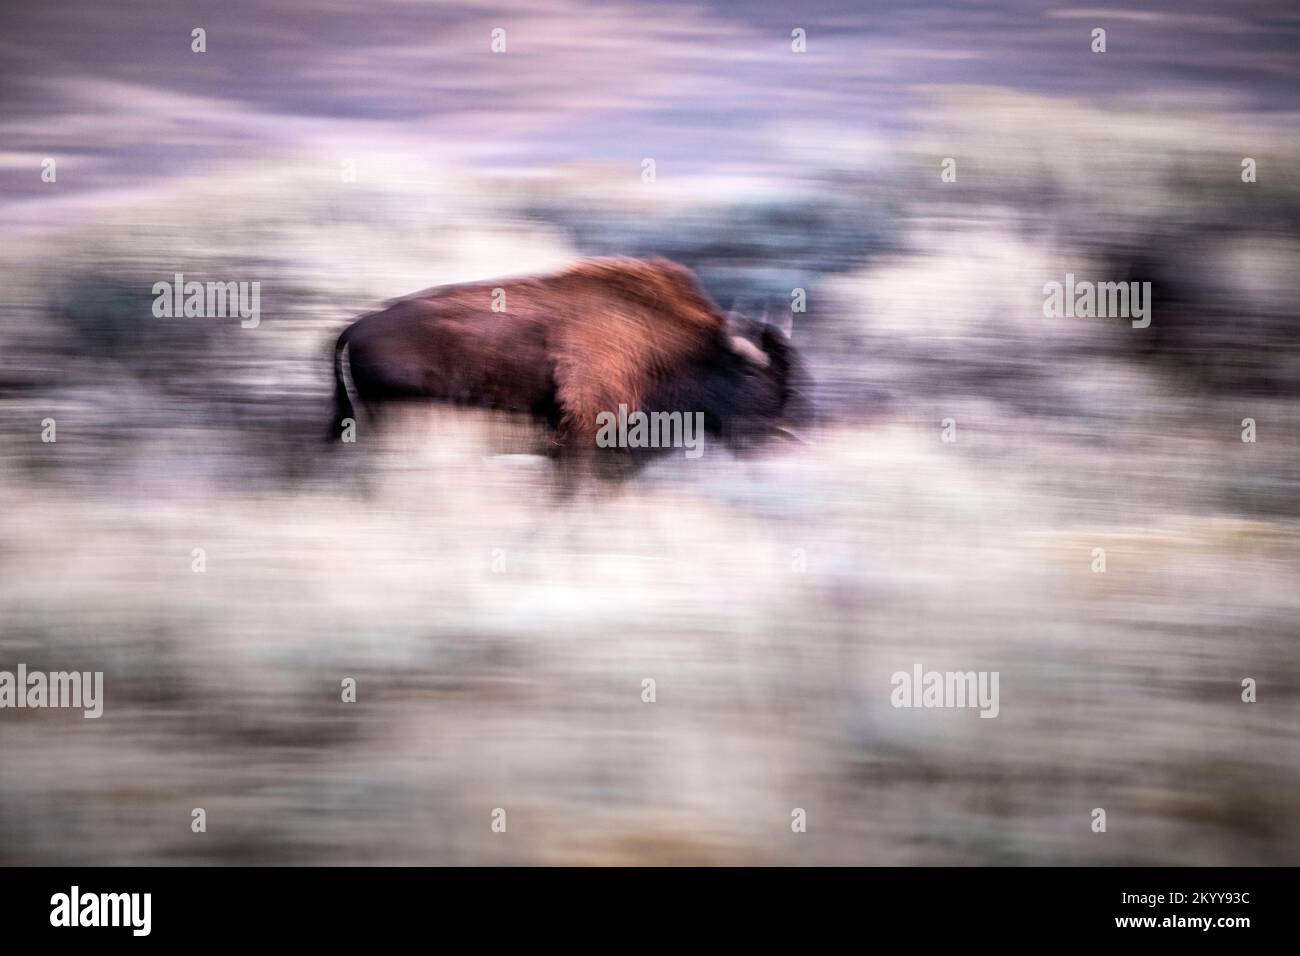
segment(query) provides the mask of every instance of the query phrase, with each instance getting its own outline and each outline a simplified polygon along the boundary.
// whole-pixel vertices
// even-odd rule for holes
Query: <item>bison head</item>
[[[735,451],[750,451],[772,438],[802,440],[801,434],[812,424],[811,379],[801,358],[791,342],[789,328],[780,328],[765,320],[742,319],[733,315],[728,320],[727,347],[730,354],[724,362],[723,383],[718,399],[706,412],[706,426],[712,417],[714,431]]]

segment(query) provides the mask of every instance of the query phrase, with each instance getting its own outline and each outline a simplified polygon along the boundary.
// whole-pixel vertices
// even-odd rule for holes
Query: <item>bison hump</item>
[[[595,436],[597,415],[626,405],[630,411],[643,410],[646,397],[657,392],[665,381],[695,372],[723,332],[726,320],[700,289],[690,270],[665,260],[600,259],[579,263],[559,277],[563,290],[565,319],[550,337],[558,403],[564,411],[565,431],[582,441]]]
[[[561,275],[577,285],[590,285],[601,291],[654,310],[663,321],[688,324],[709,331],[723,329],[726,320],[703,292],[692,272],[679,264],[660,258],[645,260],[626,258],[588,259],[578,263]]]

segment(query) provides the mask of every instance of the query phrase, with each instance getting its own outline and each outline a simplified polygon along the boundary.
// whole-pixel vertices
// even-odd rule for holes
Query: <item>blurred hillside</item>
[[[636,162],[555,163],[520,174],[409,152],[358,154],[356,183],[315,152],[272,162],[229,156],[59,215],[14,214],[0,268],[0,664],[105,671],[106,716],[24,711],[0,714],[0,864],[267,863],[1294,864],[1300,856],[1300,731],[1297,326],[1300,217],[1294,113],[1262,119],[1223,96],[1081,101],[1036,90],[930,88],[916,126],[865,144],[833,121],[764,126],[774,163],[736,175],[695,171],[642,183]],[[354,317],[393,297],[438,284],[541,271],[593,254],[665,255],[691,266],[720,305],[780,315],[800,287],[809,303],[793,327],[814,374],[821,422],[812,444],[738,460],[713,447],[697,462],[667,457],[624,483],[589,483],[565,498],[549,461],[530,455],[527,424],[442,408],[352,446],[324,447],[334,336]],[[1001,715],[892,709],[890,674],[914,666],[1001,672]],[[1044,318],[1042,286],[1066,276],[1153,282],[1153,324]],[[153,318],[151,285],[180,272],[192,279],[260,281],[262,321]],[[1108,809],[1110,832],[1090,833],[1090,810]],[[190,833],[191,808],[208,810],[208,833]],[[489,831],[494,807],[509,810],[508,834]],[[1242,678],[1259,681],[1259,703],[1240,702]],[[342,678],[358,679],[358,703],[339,701]],[[1241,157],[1257,159],[1259,182],[1241,182]],[[790,833],[793,807],[808,810],[808,833]],[[957,158],[956,183],[938,177],[946,156]],[[57,443],[40,441],[43,419],[57,420]],[[191,572],[192,549],[206,550],[207,572]],[[641,702],[643,679],[657,681],[656,703]],[[1241,441],[1243,418],[1257,422],[1258,441]]]

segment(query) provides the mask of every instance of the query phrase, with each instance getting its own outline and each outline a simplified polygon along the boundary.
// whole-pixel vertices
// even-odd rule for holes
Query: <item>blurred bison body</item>
[[[528,414],[550,425],[556,448],[595,447],[600,413],[616,413],[621,405],[638,412],[702,413],[706,432],[741,448],[808,418],[803,368],[785,333],[757,322],[733,323],[710,302],[687,269],[665,260],[588,260],[554,275],[446,286],[411,295],[356,321],[339,336],[335,350],[335,438],[354,411],[344,374],[346,365],[358,403],[372,412],[379,403],[404,400],[432,400]]]

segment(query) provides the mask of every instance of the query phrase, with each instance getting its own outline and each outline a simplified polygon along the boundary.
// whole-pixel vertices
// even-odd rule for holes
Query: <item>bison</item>
[[[336,406],[331,436],[336,438],[355,413],[344,372],[346,364],[357,401],[372,414],[381,402],[429,400],[523,413],[547,423],[554,450],[595,448],[602,423],[621,412],[682,413],[703,424],[705,433],[737,449],[750,448],[767,436],[785,434],[810,419],[806,372],[785,331],[763,322],[727,317],[710,301],[688,269],[666,260],[600,259],[582,261],[556,274],[444,286],[407,296],[355,321],[338,336],[334,352]]]

